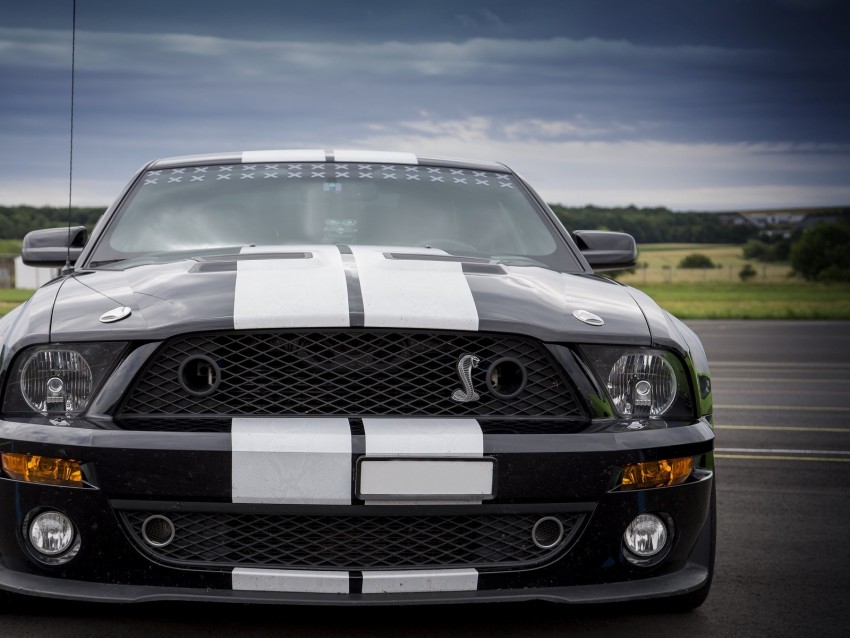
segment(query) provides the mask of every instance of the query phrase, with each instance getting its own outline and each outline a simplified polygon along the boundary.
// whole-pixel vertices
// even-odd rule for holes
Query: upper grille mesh
[[[488,334],[397,332],[362,330],[306,332],[268,331],[247,331],[177,336],[164,344],[133,387],[120,413],[127,415],[271,415],[280,416],[295,415],[526,416],[562,418],[584,416],[568,383],[542,343],[521,337]],[[207,355],[221,367],[221,383],[211,396],[192,396],[181,387],[178,377],[179,365],[190,355]],[[505,400],[488,393],[484,374],[490,362],[509,356],[523,363],[527,371],[527,386],[518,396]],[[454,390],[462,388],[455,365],[463,354],[477,355],[481,361],[472,378],[481,400],[461,404],[450,399]]]

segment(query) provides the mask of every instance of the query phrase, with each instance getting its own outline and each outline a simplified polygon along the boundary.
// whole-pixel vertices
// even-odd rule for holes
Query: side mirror
[[[588,230],[576,230],[572,235],[581,252],[593,269],[597,272],[619,270],[635,267],[637,261],[637,247],[634,239],[630,234],[616,232]]]
[[[83,226],[67,228],[55,228],[31,231],[24,238],[21,256],[25,265],[38,267],[62,268],[69,260],[72,265],[80,255],[87,240],[87,229]]]

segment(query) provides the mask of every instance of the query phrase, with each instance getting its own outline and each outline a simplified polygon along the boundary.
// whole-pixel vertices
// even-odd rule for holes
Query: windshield
[[[282,163],[278,164],[230,164],[151,170],[142,175],[130,197],[109,225],[88,262],[95,266],[126,259],[171,252],[184,254],[218,248],[238,250],[242,246],[337,244],[438,248],[455,255],[489,258],[517,263],[535,263],[572,271],[578,265],[513,175],[495,172],[443,167],[347,163]]]

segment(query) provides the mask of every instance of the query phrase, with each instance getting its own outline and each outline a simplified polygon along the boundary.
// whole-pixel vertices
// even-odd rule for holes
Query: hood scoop
[[[508,272],[500,265],[496,261],[486,258],[440,254],[416,253],[384,252],[384,257],[389,260],[410,261],[422,261],[443,262],[460,263],[464,272],[468,273],[483,274],[497,274],[504,275]]]
[[[237,270],[237,262],[242,261],[273,260],[312,259],[314,255],[310,252],[270,252],[268,253],[248,253],[213,255],[209,255],[195,258],[197,263],[188,271],[194,273],[219,272],[232,272]]]

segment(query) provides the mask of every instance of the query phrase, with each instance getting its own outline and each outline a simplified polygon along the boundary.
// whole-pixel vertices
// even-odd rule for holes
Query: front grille
[[[131,390],[120,414],[124,416],[160,415],[235,416],[240,415],[307,416],[493,416],[555,418],[580,418],[585,416],[566,378],[543,344],[530,338],[480,333],[447,333],[395,332],[356,330],[276,331],[246,331],[176,336],[162,345]],[[188,357],[199,355],[212,359],[219,367],[222,375],[216,391],[207,396],[194,396],[180,385],[179,368]],[[527,371],[527,383],[518,395],[505,400],[487,390],[485,373],[490,363],[505,357],[520,361]],[[481,400],[463,403],[452,400],[453,391],[463,389],[457,370],[458,360],[467,353],[479,357],[480,364],[473,372],[473,384]]]
[[[411,568],[450,566],[481,567],[522,567],[551,560],[564,551],[580,529],[585,514],[554,514],[564,526],[564,539],[554,547],[541,549],[532,540],[533,525],[546,514],[500,514],[393,516],[270,515],[190,512],[166,513],[175,526],[174,540],[166,547],[151,547],[142,540],[141,529],[144,521],[155,512],[127,511],[121,513],[122,520],[134,541],[158,561],[185,566],[216,569],[243,566],[339,569]]]

